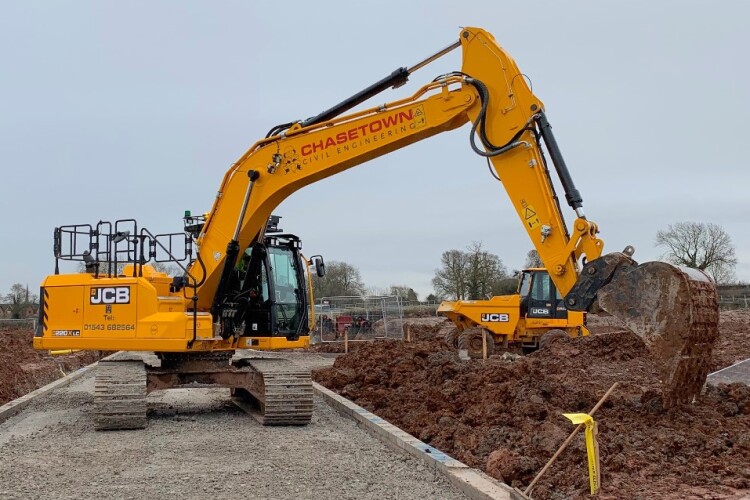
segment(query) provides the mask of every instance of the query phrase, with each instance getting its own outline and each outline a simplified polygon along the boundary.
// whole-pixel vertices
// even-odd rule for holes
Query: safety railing
[[[124,264],[132,264],[132,276],[142,276],[143,266],[151,262],[162,263],[174,263],[186,273],[194,257],[194,244],[192,234],[188,231],[186,219],[186,232],[154,234],[145,228],[139,228],[136,219],[122,219],[114,222],[100,221],[95,226],[90,224],[66,225],[55,228],[54,239],[55,273],[59,275],[59,260],[83,262],[87,271],[98,277],[109,277],[122,276]]]

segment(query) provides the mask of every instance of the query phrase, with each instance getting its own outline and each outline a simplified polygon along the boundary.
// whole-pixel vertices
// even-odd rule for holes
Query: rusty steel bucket
[[[718,334],[719,313],[717,292],[714,284],[706,274],[699,270],[674,266],[663,262],[649,262],[618,272],[609,284],[601,288],[597,295],[599,307],[625,322],[627,327],[640,337],[661,366],[665,407],[692,401],[701,391],[709,371],[712,349]]]

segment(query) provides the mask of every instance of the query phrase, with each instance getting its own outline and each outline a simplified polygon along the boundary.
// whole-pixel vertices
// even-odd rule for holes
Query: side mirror
[[[320,255],[311,256],[310,263],[314,264],[316,273],[318,277],[324,277],[326,273],[325,265],[323,257]]]

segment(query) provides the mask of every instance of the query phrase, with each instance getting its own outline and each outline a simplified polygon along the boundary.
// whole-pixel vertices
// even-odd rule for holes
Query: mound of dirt
[[[0,333],[0,405],[26,394],[63,376],[63,372],[66,374],[98,360],[102,354],[98,351],[85,351],[63,356],[50,356],[42,351],[35,351],[32,346],[33,331],[28,329],[2,329]]]
[[[592,335],[602,334],[628,332],[628,330],[624,323],[617,318],[606,313],[602,313],[600,314],[588,314],[587,316],[586,325]]]
[[[323,353],[344,353],[345,351],[344,342],[324,342],[324,343],[311,344],[308,350],[312,352]],[[350,352],[352,352],[359,348],[364,343],[360,342],[350,342],[348,347]]]
[[[657,368],[638,336],[618,331],[577,339],[554,339],[542,350],[512,362],[495,355],[487,361],[464,362],[433,338],[413,342],[383,341],[365,344],[352,353],[338,358],[333,367],[315,372],[314,379],[459,460],[517,487],[525,487],[574,428],[561,413],[589,411],[615,380],[621,384],[595,417],[599,424],[599,442],[603,475],[602,498],[684,498],[702,491],[712,492],[710,498],[730,497],[739,489],[750,489],[750,388],[738,384],[708,388],[697,403],[664,410]],[[583,498],[589,496],[584,441],[581,433],[535,487],[533,498]],[[730,322],[724,321],[721,333],[727,338],[726,329]]]
[[[740,310],[722,311],[720,315],[719,336],[715,344],[712,357],[712,371],[729,366],[743,360],[750,358],[750,309]]]

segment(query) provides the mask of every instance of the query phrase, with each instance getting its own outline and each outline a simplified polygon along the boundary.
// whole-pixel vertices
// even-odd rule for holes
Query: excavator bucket
[[[627,327],[641,337],[652,354],[661,365],[665,408],[679,403],[689,402],[700,393],[709,371],[712,349],[718,334],[718,299],[715,286],[705,274],[695,269],[681,268],[662,262],[648,262],[637,266],[623,269],[616,274],[610,283],[599,290],[597,298],[601,308],[624,321]]]

